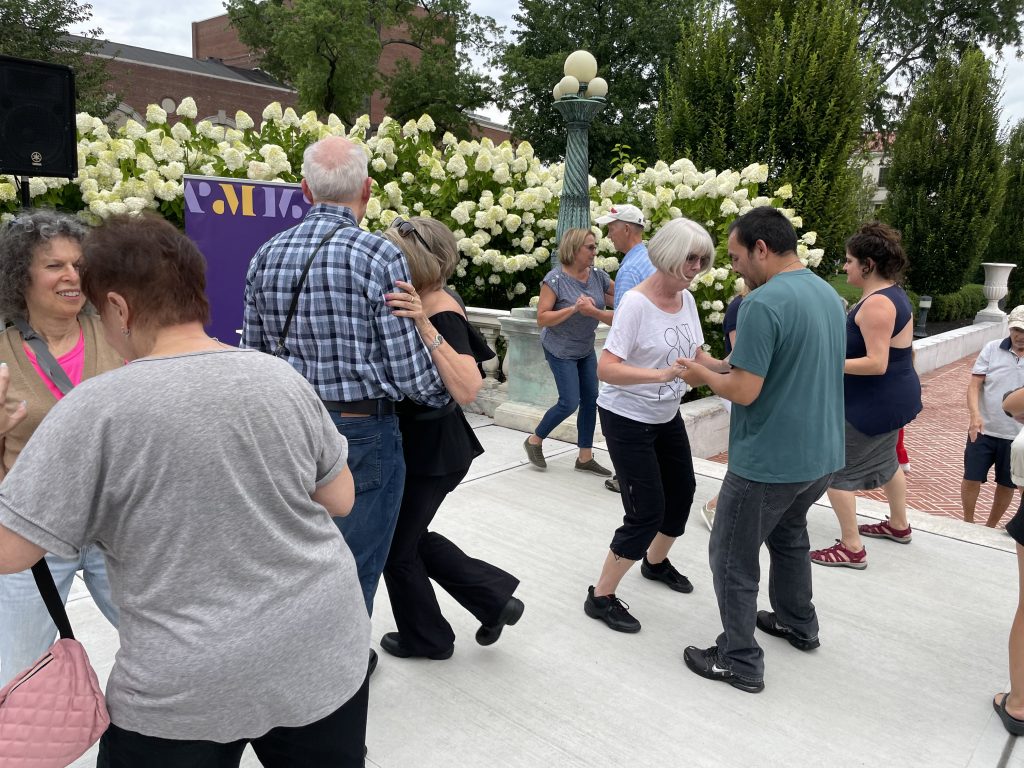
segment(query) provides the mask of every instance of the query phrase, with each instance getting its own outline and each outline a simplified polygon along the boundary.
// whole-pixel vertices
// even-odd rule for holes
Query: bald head
[[[369,189],[367,170],[368,155],[362,146],[342,137],[329,136],[308,146],[304,152],[302,170],[304,185],[313,202],[341,204],[352,207],[356,204],[365,203],[364,195]]]

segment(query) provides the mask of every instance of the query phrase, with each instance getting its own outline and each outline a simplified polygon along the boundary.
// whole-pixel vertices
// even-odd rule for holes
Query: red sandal
[[[912,532],[909,526],[905,529],[896,529],[891,526],[888,517],[885,520],[878,523],[870,524],[862,524],[858,527],[859,533],[863,536],[878,538],[886,538],[896,542],[905,544],[910,543],[912,536]]]
[[[854,552],[847,548],[841,540],[836,540],[836,544],[827,548],[810,552],[810,558],[812,562],[820,565],[836,567],[846,567],[861,570],[867,568],[866,553],[866,547],[858,552]]]

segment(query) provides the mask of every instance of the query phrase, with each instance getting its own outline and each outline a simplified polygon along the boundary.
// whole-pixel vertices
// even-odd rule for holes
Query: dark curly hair
[[[862,274],[865,278],[876,270],[882,279],[900,282],[909,263],[901,244],[901,232],[881,222],[874,221],[863,224],[845,243],[846,250],[860,265]],[[868,263],[869,258],[874,265]]]
[[[50,209],[38,209],[21,213],[0,228],[0,318],[11,320],[25,317],[27,313],[25,295],[30,283],[30,268],[38,248],[57,238],[66,238],[81,244],[87,233],[87,227],[74,217]]]

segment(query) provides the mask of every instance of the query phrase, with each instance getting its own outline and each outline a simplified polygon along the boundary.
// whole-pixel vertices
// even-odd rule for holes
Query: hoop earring
[[[128,328],[122,328],[121,331],[124,336],[130,336],[131,332],[132,331]]]

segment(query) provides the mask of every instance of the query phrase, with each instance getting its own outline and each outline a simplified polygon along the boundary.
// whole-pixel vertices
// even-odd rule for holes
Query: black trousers
[[[123,729],[111,724],[100,740],[96,768],[233,768],[237,768],[246,745],[250,743],[263,766],[267,768],[363,768],[368,698],[368,679],[351,699],[334,712],[319,721],[300,727],[278,727],[255,739],[244,739],[226,743],[198,740],[177,740],[154,737]]]
[[[397,626],[403,645],[414,654],[423,655],[449,648],[454,643],[455,633],[442,614],[430,581],[434,580],[483,625],[493,624],[519,584],[518,579],[498,567],[471,557],[442,535],[427,530],[443,500],[465,477],[468,470],[432,477],[407,474],[400,512],[383,574]]]
[[[623,524],[616,530],[609,549],[618,556],[631,560],[640,560],[659,531],[669,537],[680,537],[685,530],[696,488],[691,452],[684,424],[678,411],[671,420],[662,424],[648,424],[636,421],[599,407],[599,415],[609,454],[618,477],[624,513]]]

